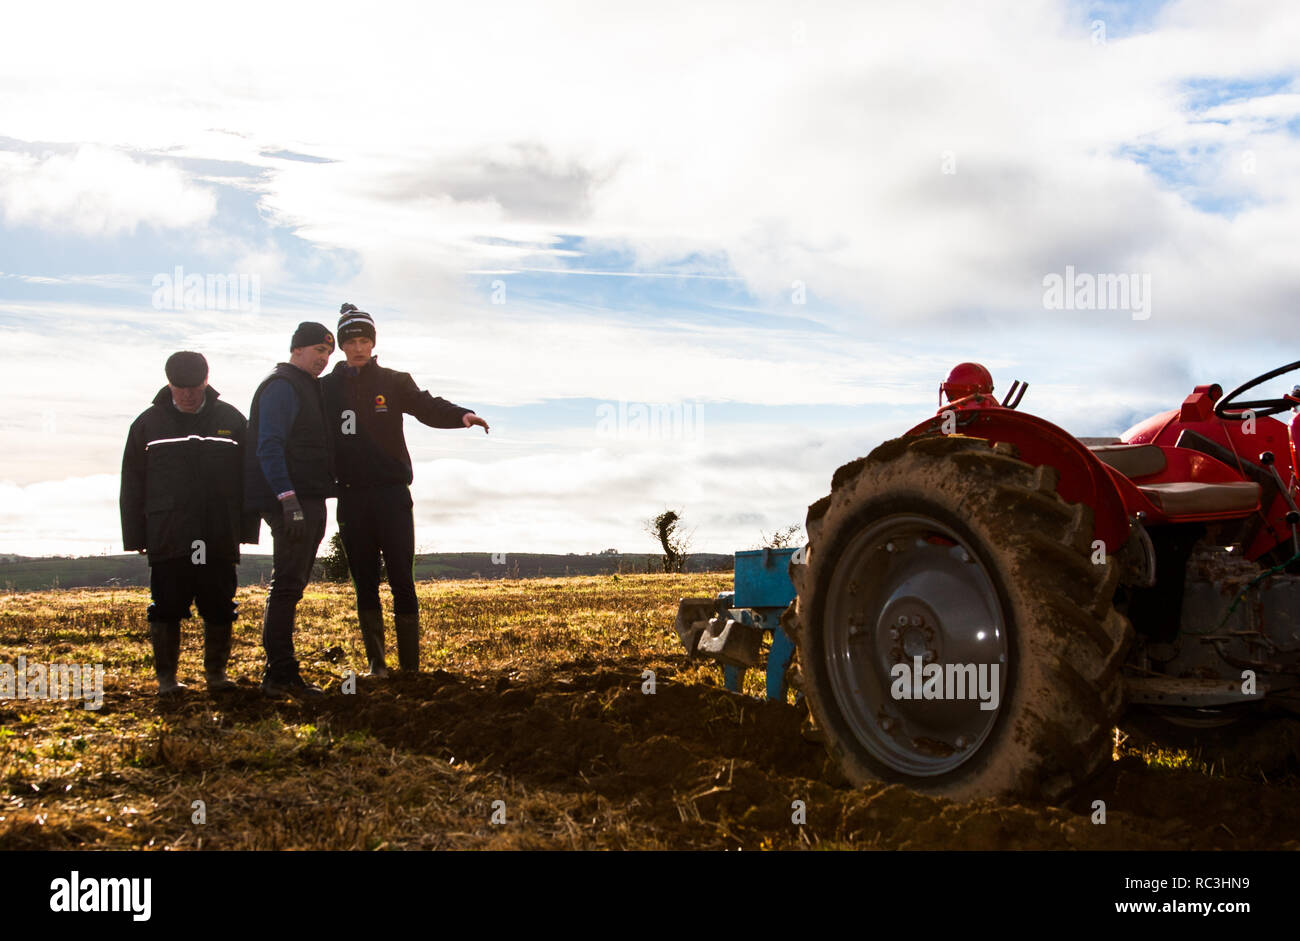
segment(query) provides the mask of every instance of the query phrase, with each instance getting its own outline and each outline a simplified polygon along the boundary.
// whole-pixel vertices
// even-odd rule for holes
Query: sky
[[[753,548],[827,492],[833,470],[934,413],[938,382],[961,360],[985,363],[1002,393],[1015,378],[1031,384],[1022,407],[1079,435],[1116,435],[1210,381],[1229,388],[1299,357],[1284,331],[1295,323],[1300,273],[1300,7],[1288,2],[773,2],[656,2],[312,4],[311,9],[255,3],[30,5],[5,9],[7,35],[25,37],[0,58],[0,349],[0,554],[121,553],[117,476],[128,427],[164,384],[163,361],[178,348],[204,352],[213,386],[242,413],[303,319],[334,325],[345,300],[373,314],[379,361],[490,421],[492,431],[431,429],[407,418],[418,546],[422,551],[655,552],[644,520],[675,508],[697,552]],[[1082,277],[1125,287],[1091,300],[1074,292]],[[1266,398],[1300,381],[1299,372],[1255,391]],[[1072,302],[1052,300],[1053,278]]]

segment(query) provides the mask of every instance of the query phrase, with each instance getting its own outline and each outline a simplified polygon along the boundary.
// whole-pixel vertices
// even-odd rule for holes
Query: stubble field
[[[897,785],[852,789],[828,766],[821,746],[802,736],[800,708],[726,693],[718,668],[687,661],[671,631],[678,598],[729,589],[730,575],[646,575],[420,583],[423,674],[357,682],[355,695],[341,692],[346,671],[365,669],[350,587],[312,584],[300,608],[296,640],[304,676],[327,689],[320,703],[274,702],[260,697],[260,615],[265,589],[242,589],[231,672],[240,690],[217,698],[202,690],[200,621],[185,622],[180,676],[192,689],[174,702],[155,696],[143,589],[49,591],[0,596],[0,663],[103,663],[104,705],[94,712],[73,701],[0,700],[0,849],[1014,849],[1300,849],[1300,784],[1296,762],[1297,723],[1279,723],[1265,734],[1291,744],[1289,760],[1224,762],[1211,755],[1136,745],[1117,732],[1116,763],[1066,808],[991,801],[962,804],[920,795]],[[1093,823],[1095,800],[1105,801],[1106,823]],[[654,671],[655,692],[643,692],[646,670]],[[751,672],[749,692],[758,693],[762,678]],[[799,800],[806,822],[794,823]]]

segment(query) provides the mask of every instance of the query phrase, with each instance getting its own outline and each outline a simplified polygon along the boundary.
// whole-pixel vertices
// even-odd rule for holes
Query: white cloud
[[[25,555],[70,554],[98,555],[104,552],[121,553],[120,519],[117,507],[119,480],[117,474],[99,474],[71,480],[50,480],[22,486],[0,479],[0,553]]]
[[[183,173],[171,165],[141,163],[113,150],[86,145],[70,155],[54,154],[38,157],[0,150],[0,211],[7,227],[32,226],[55,231],[110,238],[135,231],[141,224],[169,230],[205,224],[217,210],[213,193],[188,181]]]
[[[364,29],[347,19],[301,17],[259,5],[231,4],[218,16],[159,8],[109,45],[85,38],[112,27],[107,12],[91,6],[56,69],[35,43],[18,49],[0,67],[16,79],[0,102],[12,130],[27,139],[92,140],[183,155],[239,159],[273,168],[263,207],[319,245],[355,252],[365,266],[357,287],[400,301],[457,294],[460,272],[511,252],[474,241],[485,235],[545,246],[558,231],[630,245],[644,266],[691,249],[725,253],[752,288],[771,299],[802,279],[814,294],[895,322],[960,319],[971,305],[1013,313],[1037,308],[1041,275],[1072,263],[1107,270],[1147,270],[1158,276],[1167,305],[1190,323],[1209,324],[1232,293],[1202,262],[1210,254],[1251,288],[1255,316],[1272,317],[1295,282],[1257,239],[1288,224],[1299,209],[1290,139],[1264,127],[1250,140],[1188,112],[1183,82],[1192,78],[1247,78],[1293,73],[1300,62],[1300,12],[1286,3],[1170,2],[1136,35],[1112,22],[1105,45],[1094,45],[1085,12],[1078,4],[1006,2],[989,5],[819,4],[655,5],[653,17],[631,4],[582,3],[560,10],[506,2],[454,9],[379,3],[368,6]],[[1133,162],[1128,147],[1167,146],[1193,166],[1204,161],[1206,142],[1250,146],[1262,159],[1253,177],[1204,172],[1195,183],[1257,204],[1256,221],[1208,217]],[[318,165],[258,156],[282,148],[333,159]],[[28,35],[44,35],[48,14],[27,10]],[[956,175],[940,172],[946,150],[956,157]]]

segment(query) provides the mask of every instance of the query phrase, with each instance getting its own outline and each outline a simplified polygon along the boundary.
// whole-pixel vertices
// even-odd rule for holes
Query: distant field
[[[276,703],[259,697],[261,588],[242,588],[232,672],[241,690],[217,700],[203,692],[198,622],[186,622],[181,677],[195,688],[173,705],[155,697],[143,590],[70,590],[0,596],[0,661],[103,663],[106,671],[104,708],[94,713],[73,702],[0,700],[0,849],[103,848],[247,849],[592,848],[626,849],[959,848],[1300,848],[1300,793],[1295,776],[1262,775],[1257,767],[1209,767],[1195,755],[1116,747],[1121,761],[1075,806],[1056,808],[985,801],[959,805],[895,786],[851,789],[827,765],[824,750],[802,736],[800,708],[726,693],[717,668],[687,660],[670,628],[680,596],[713,594],[730,586],[730,574],[642,575],[421,583],[423,675],[360,681],[354,696],[340,692],[344,672],[364,668],[349,589],[313,584],[301,607],[297,641],[304,674],[328,690],[320,704]],[[1109,809],[1105,826],[1091,824],[1089,802],[1100,797]],[[792,802],[804,801],[806,823],[792,823]],[[655,694],[642,692],[646,670],[655,672]],[[757,694],[762,678],[751,672],[746,691]],[[207,821],[193,822],[201,800]]]
[[[497,579],[661,572],[661,556],[651,554],[583,555],[528,553],[462,553],[428,553],[416,555],[414,569],[416,579]],[[72,558],[50,558],[0,557],[0,591],[38,591],[55,588],[82,588],[148,586],[149,580],[147,559],[132,553],[111,556]],[[267,585],[271,574],[271,556],[246,554],[238,570],[240,585]],[[687,561],[687,572],[731,571],[733,558],[730,554],[692,554]],[[328,552],[328,543],[321,546],[320,555]]]

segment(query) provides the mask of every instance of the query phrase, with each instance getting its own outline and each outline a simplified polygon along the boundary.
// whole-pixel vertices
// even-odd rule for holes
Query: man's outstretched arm
[[[398,380],[403,411],[411,415],[422,423],[434,428],[457,428],[478,425],[488,432],[488,424],[471,410],[459,406],[440,397],[434,397],[427,391],[420,390],[412,377],[408,374],[402,374]]]

